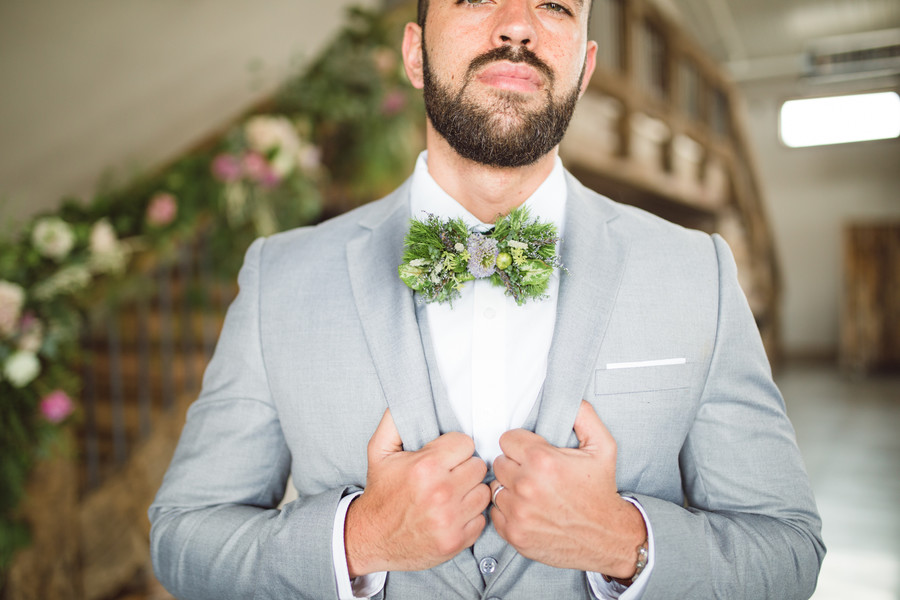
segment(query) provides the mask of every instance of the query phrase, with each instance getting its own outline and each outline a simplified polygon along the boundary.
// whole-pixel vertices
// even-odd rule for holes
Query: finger
[[[579,448],[586,449],[605,445],[609,442],[614,442],[613,438],[591,404],[583,400],[582,401],[574,423],[573,429],[579,441]]]
[[[547,444],[546,440],[540,436],[524,429],[513,429],[502,434],[499,441],[500,447],[504,455],[516,462],[521,464],[524,460],[524,451],[530,446],[537,444]]]
[[[441,464],[448,469],[452,469],[464,463],[474,455],[475,447],[473,439],[469,436],[460,432],[448,432],[429,442],[426,447],[438,453],[441,458]]]
[[[463,462],[451,469],[451,478],[460,484],[464,485],[468,483],[472,486],[481,483],[484,479],[487,472],[487,466],[483,460],[476,456],[472,456]]]
[[[375,459],[382,458],[387,455],[403,451],[403,446],[401,438],[390,413],[390,409],[386,409],[375,431],[370,439],[368,447],[370,460]]]
[[[491,503],[496,504],[497,499],[501,492],[507,488],[496,479],[490,483]]]
[[[486,525],[486,519],[483,513],[480,512],[463,526],[463,534],[465,541],[465,547],[470,547],[477,541]]]
[[[501,455],[493,460],[492,469],[495,477],[495,481],[509,487],[513,486],[518,479],[522,469],[520,464],[505,455]]]
[[[480,514],[489,506],[491,499],[491,494],[489,486],[485,484],[479,484],[465,494],[460,502],[460,507],[463,515],[475,515]]]
[[[491,521],[500,536],[504,539],[506,539],[507,519],[500,508],[495,503],[490,510],[490,515]]]

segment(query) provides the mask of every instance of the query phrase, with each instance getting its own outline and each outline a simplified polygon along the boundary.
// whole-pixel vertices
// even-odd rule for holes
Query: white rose
[[[0,281],[0,335],[9,336],[15,332],[24,302],[25,298],[25,291],[21,286],[7,281]]]
[[[70,226],[64,221],[57,217],[47,217],[39,220],[34,227],[32,234],[32,243],[41,255],[59,261],[65,258],[74,246],[75,236]]]
[[[40,363],[37,357],[33,352],[23,351],[20,350],[10,355],[6,360],[4,364],[4,374],[9,382],[16,388],[20,388],[24,387],[30,383],[37,377],[40,372]]]
[[[249,119],[245,125],[244,130],[247,141],[252,149],[268,158],[273,171],[281,177],[288,175],[296,168],[301,144],[294,127],[290,120],[282,116],[275,117],[269,116],[257,116]]]
[[[118,250],[118,239],[114,229],[107,219],[104,218],[96,222],[91,230],[90,239],[90,246],[91,252],[99,254],[112,252]]]
[[[90,238],[91,264],[97,271],[106,272],[120,271],[124,268],[126,256],[123,248],[120,244],[114,229],[108,220],[104,218],[95,223],[91,231]]]

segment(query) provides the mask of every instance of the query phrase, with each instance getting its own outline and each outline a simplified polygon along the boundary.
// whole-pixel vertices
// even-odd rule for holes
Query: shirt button
[[[484,575],[492,574],[496,570],[497,566],[497,562],[495,558],[491,557],[486,557],[480,560],[479,566],[481,571]]]
[[[486,319],[492,319],[497,315],[496,311],[493,307],[489,307],[484,310],[483,314]]]

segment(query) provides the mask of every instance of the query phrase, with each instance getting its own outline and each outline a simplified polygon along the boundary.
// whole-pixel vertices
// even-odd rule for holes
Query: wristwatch
[[[637,556],[635,568],[635,572],[631,578],[619,578],[602,575],[603,579],[608,582],[614,581],[622,585],[628,586],[636,581],[646,567],[649,558],[648,547],[648,541],[645,539],[637,549]]]

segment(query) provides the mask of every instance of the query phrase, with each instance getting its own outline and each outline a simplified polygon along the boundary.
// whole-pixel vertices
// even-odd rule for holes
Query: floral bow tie
[[[405,239],[403,261],[398,270],[400,279],[409,287],[420,294],[426,302],[450,302],[460,296],[460,290],[464,283],[475,279],[488,278],[495,285],[505,288],[506,294],[514,298],[518,306],[530,299],[538,300],[546,297],[545,293],[554,268],[562,267],[556,249],[559,238],[554,224],[530,220],[527,207],[512,210],[507,217],[499,218],[490,232],[479,233],[467,227],[461,219],[442,220],[430,214],[424,221],[411,219],[409,231]]]

